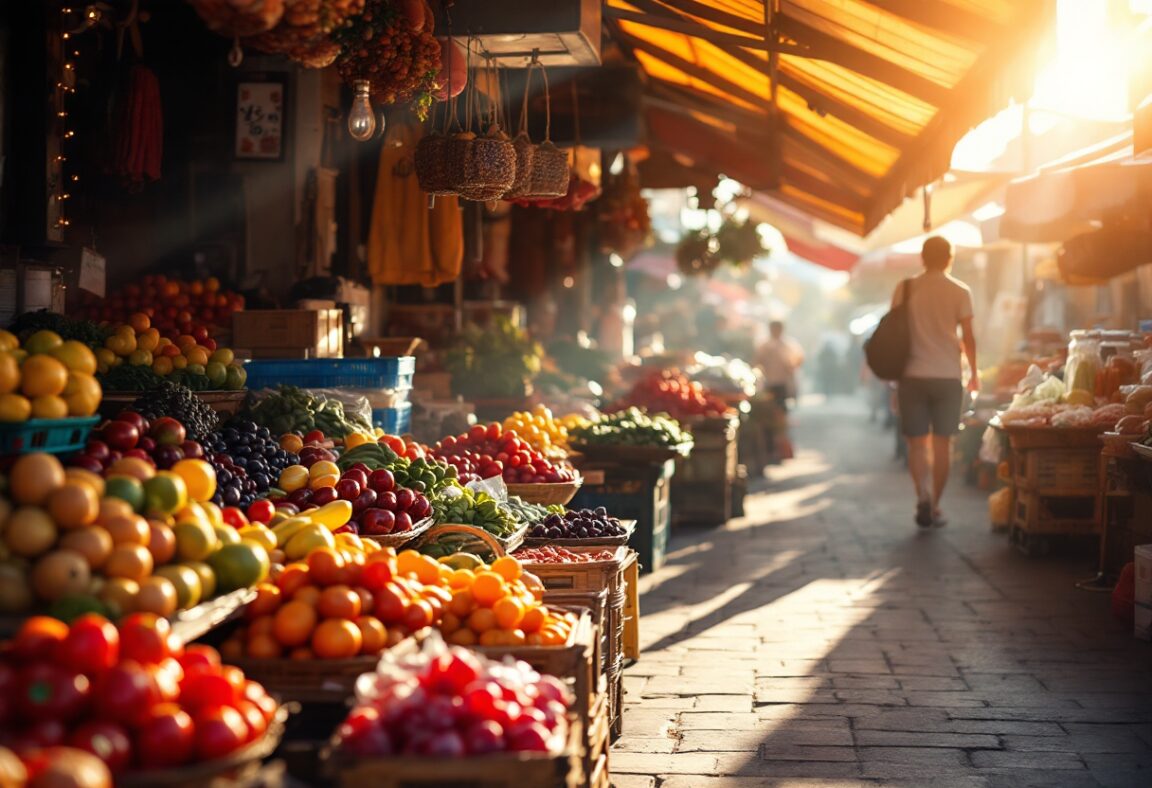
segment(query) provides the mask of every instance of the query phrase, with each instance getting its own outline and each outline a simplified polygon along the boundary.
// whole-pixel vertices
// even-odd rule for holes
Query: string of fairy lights
[[[89,5],[82,10],[82,22],[77,26],[73,17],[76,10],[66,4],[61,7],[61,51],[63,58],[63,70],[55,86],[56,97],[54,102],[61,127],[61,145],[55,157],[62,183],[54,196],[58,203],[54,227],[60,231],[70,225],[65,203],[72,197],[70,189],[81,179],[77,173],[65,175],[65,164],[68,158],[64,145],[73,141],[76,136],[76,130],[68,126],[68,97],[76,93],[76,62],[81,52],[75,48],[73,39],[75,35],[95,25],[100,20],[100,10],[95,6]]]

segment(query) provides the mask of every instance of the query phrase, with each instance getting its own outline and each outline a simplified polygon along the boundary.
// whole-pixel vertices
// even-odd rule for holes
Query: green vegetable
[[[478,492],[465,488],[456,488],[431,498],[436,523],[450,523],[472,525],[483,529],[499,537],[509,536],[519,530],[521,522],[511,511],[484,492]]]
[[[42,310],[22,314],[16,318],[8,329],[20,338],[22,342],[33,333],[42,330],[51,330],[58,334],[65,340],[77,340],[84,343],[94,350],[104,346],[105,341],[112,332],[90,321],[73,319],[60,314]]]
[[[463,331],[460,342],[445,355],[444,365],[452,375],[454,390],[460,394],[479,397],[523,397],[525,392],[525,384],[541,371],[542,348],[522,330],[505,317],[495,317],[485,330],[473,325],[467,326]]]
[[[306,432],[317,429],[330,436],[342,437],[355,432],[371,432],[372,426],[357,416],[346,414],[343,404],[337,400],[316,397],[306,391],[293,386],[282,386],[249,407],[248,414],[256,423],[268,427],[274,434],[292,431]]]
[[[589,445],[615,445],[641,447],[653,447],[683,450],[692,445],[692,435],[682,429],[678,421],[665,414],[650,415],[642,409],[633,407],[600,418],[591,424],[571,430],[570,443]]]

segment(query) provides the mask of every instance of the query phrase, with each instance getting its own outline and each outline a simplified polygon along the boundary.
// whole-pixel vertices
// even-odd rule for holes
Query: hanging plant
[[[687,233],[681,240],[676,249],[676,262],[681,272],[688,276],[696,276],[709,274],[719,266],[721,261],[717,254],[718,243],[715,238],[705,229]]]
[[[755,224],[749,220],[738,221],[731,217],[727,217],[716,234],[717,248],[717,255],[721,260],[737,266],[749,265],[755,257],[768,251],[763,245]]]

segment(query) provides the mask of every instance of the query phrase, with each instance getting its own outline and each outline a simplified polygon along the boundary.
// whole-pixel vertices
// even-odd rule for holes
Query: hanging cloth
[[[432,208],[428,207],[428,195],[420,189],[414,169],[413,154],[422,133],[421,126],[398,121],[389,123],[382,146],[370,225],[367,256],[369,272],[376,285],[416,285],[432,287],[455,280],[460,274],[463,257],[462,222],[457,196],[438,196]]]

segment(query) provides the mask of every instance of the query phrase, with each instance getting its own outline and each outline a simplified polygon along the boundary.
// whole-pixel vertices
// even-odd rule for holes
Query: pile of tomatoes
[[[337,730],[338,746],[355,757],[374,757],[403,754],[450,758],[510,751],[546,752],[563,746],[571,697],[563,682],[552,676],[539,674],[524,662],[498,663],[458,647],[444,650],[440,641],[427,643],[422,654],[402,665],[382,662],[380,671],[369,683],[364,676],[358,684],[358,704]]]
[[[724,400],[710,393],[697,381],[692,381],[680,372],[666,369],[651,372],[637,381],[620,405],[620,409],[633,406],[643,408],[652,413],[666,413],[677,419],[706,416],[723,416],[728,408]]]
[[[432,447],[432,455],[455,466],[461,483],[501,476],[507,484],[571,482],[577,477],[574,469],[565,462],[551,460],[520,438],[514,430],[505,430],[500,423],[494,422],[488,425],[475,425],[464,435],[446,437]]]
[[[185,647],[171,632],[167,619],[146,613],[128,614],[117,626],[97,614],[82,615],[70,625],[41,615],[27,618],[13,640],[6,644],[0,664],[0,743],[19,753],[65,745],[90,752],[103,760],[113,774],[178,767],[188,763],[218,760],[263,737],[279,706],[260,685],[247,679],[239,668],[221,665],[220,655],[210,646],[194,644]]]

